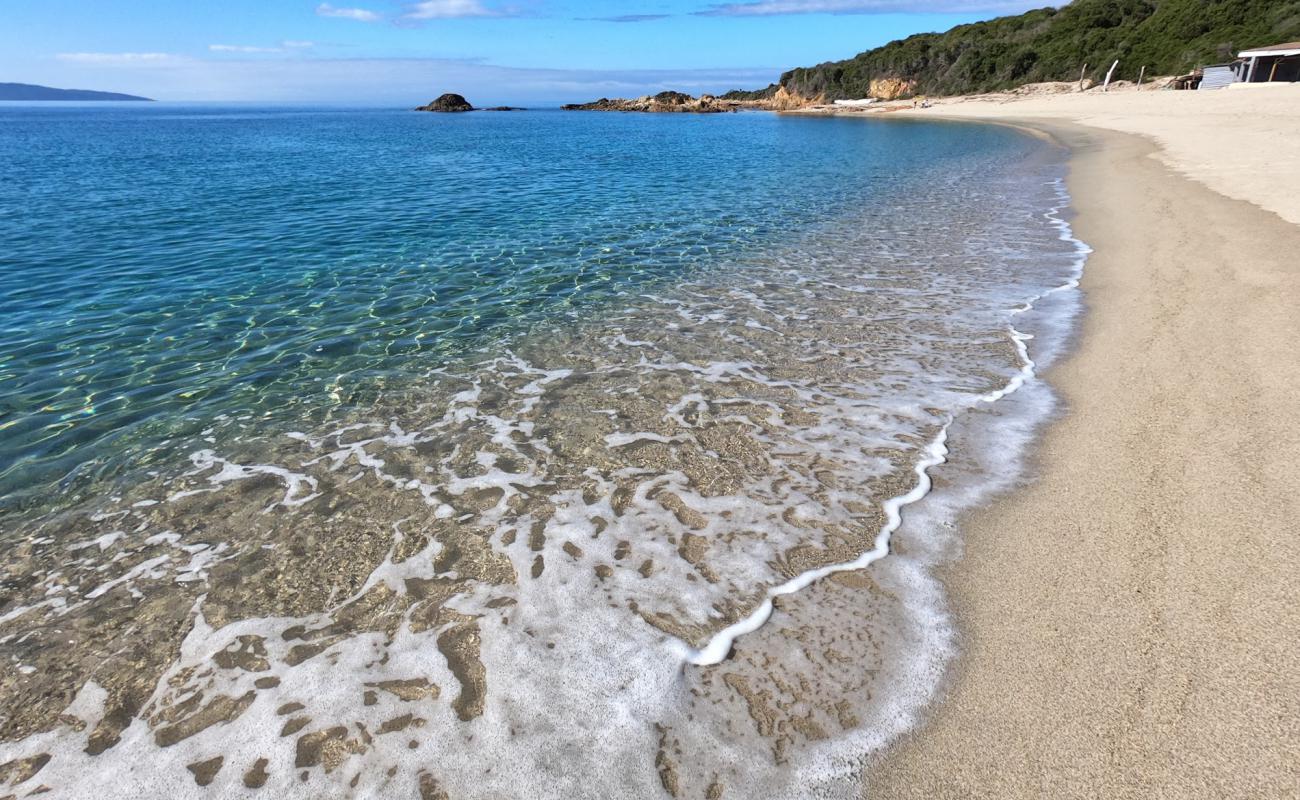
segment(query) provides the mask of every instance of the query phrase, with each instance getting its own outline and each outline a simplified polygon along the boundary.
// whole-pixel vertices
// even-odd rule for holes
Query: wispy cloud
[[[103,64],[154,64],[175,59],[176,57],[171,54],[155,52],[132,52],[110,53],[86,52],[75,52],[73,53],[58,53],[55,58],[64,61]]]
[[[410,20],[422,20],[498,16],[498,13],[484,6],[480,0],[424,0],[408,6],[403,18]]]
[[[210,52],[227,53],[257,54],[262,53],[280,53],[285,51],[282,47],[267,47],[223,44],[212,44],[208,46]]]
[[[617,23],[633,23],[654,21],[668,18],[673,15],[665,14],[627,14],[623,15],[604,17],[595,17],[581,18],[585,21],[597,21]]]
[[[207,47],[209,51],[217,53],[264,54],[284,53],[288,51],[309,49],[315,46],[314,41],[286,40],[281,42],[279,46],[254,46],[246,45],[212,44]]]
[[[338,7],[334,6],[329,3],[322,3],[315,9],[318,16],[349,19],[364,22],[374,22],[381,19],[380,14],[369,10],[360,8]]]
[[[901,12],[920,13],[950,13],[1024,10],[1042,4],[1024,0],[752,0],[745,2],[735,2],[716,4],[695,14],[705,16],[767,16],[813,14],[875,14]]]

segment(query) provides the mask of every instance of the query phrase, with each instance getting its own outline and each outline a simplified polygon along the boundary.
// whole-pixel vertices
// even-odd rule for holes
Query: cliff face
[[[769,110],[782,111],[802,109],[809,106],[821,104],[826,102],[824,95],[820,95],[813,97],[806,97],[795,92],[782,85],[777,87],[768,99],[759,101],[760,106]]]
[[[900,78],[882,78],[870,80],[868,97],[883,100],[893,100],[909,96],[915,93],[916,81]]]

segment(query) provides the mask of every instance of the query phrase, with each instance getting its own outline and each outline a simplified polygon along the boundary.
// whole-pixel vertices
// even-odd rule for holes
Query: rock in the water
[[[456,113],[474,111],[473,107],[461,94],[447,93],[426,105],[417,108],[416,111],[424,111],[446,113]]]

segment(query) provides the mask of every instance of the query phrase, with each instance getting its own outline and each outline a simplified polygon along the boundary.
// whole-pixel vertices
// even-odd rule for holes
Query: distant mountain
[[[1077,0],[1052,7],[953,28],[949,32],[918,34],[859,54],[851,59],[791,70],[782,75],[779,83],[755,92],[734,92],[723,96],[729,99],[768,99],[782,87],[791,97],[832,99],[905,96],[918,94],[951,95],[1000,90],[1031,82],[1079,80],[1082,67],[1087,64],[1086,78],[1101,79],[1115,60],[1120,62],[1114,78],[1134,80],[1145,65],[1147,75],[1181,74],[1198,66],[1228,61],[1241,49],[1300,39],[1300,0]]]
[[[16,83],[0,83],[0,101],[153,101],[149,98],[117,93],[71,89],[59,89],[36,85]]]

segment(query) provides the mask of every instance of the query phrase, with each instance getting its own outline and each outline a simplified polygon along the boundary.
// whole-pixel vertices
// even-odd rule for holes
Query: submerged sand
[[[1300,137],[1300,88],[1209,93],[1161,92],[1036,98],[1012,103],[970,102],[937,106],[923,116],[1008,117],[1048,130],[1071,146],[1076,234],[1095,248],[1082,283],[1089,308],[1074,355],[1048,373],[1067,411],[1041,441],[1034,483],[964,520],[965,556],[943,574],[961,630],[963,652],[930,719],[889,750],[867,772],[869,797],[1295,797],[1300,782],[1300,495],[1300,247]],[[1149,135],[1147,139],[1076,125],[1022,119],[1055,117]]]

